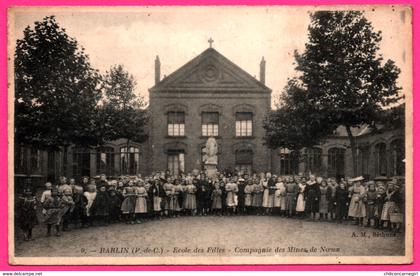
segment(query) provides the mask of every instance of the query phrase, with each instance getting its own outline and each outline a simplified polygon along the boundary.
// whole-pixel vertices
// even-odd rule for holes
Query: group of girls
[[[383,181],[366,181],[361,177],[350,179],[342,179],[338,182],[332,178],[324,178],[313,175],[305,176],[287,176],[279,177],[270,173],[264,173],[251,175],[232,175],[220,173],[210,179],[204,172],[173,177],[169,172],[158,172],[149,177],[133,176],[123,176],[114,180],[107,180],[105,175],[90,179],[84,176],[78,185],[74,179],[61,178],[56,186],[48,182],[40,195],[36,196],[30,188],[25,188],[22,195],[17,197],[16,208],[16,220],[24,235],[24,240],[32,240],[32,228],[39,223],[46,225],[47,235],[61,235],[61,231],[68,231],[72,228],[96,226],[105,226],[111,223],[123,222],[129,224],[137,224],[152,220],[185,216],[229,216],[240,215],[277,216],[315,221],[327,221],[341,223],[346,220],[361,226],[400,231],[403,223],[404,203],[399,183],[395,180]]]

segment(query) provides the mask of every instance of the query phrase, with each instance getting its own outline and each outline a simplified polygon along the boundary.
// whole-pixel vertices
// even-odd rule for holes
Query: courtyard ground
[[[183,217],[158,221],[149,221],[141,224],[129,225],[121,223],[104,226],[98,226],[74,230],[62,233],[60,237],[45,237],[46,230],[44,225],[37,226],[34,230],[34,241],[24,242],[20,236],[15,241],[15,255],[20,257],[59,256],[120,256],[189,255],[212,255],[217,254],[224,255],[250,256],[259,255],[288,255],[301,256],[305,255],[320,256],[333,255],[346,256],[350,255],[367,256],[392,256],[404,254],[404,235],[386,236],[389,232],[383,232],[370,228],[359,227],[348,223],[339,224],[331,222],[317,222],[268,216],[200,217]]]

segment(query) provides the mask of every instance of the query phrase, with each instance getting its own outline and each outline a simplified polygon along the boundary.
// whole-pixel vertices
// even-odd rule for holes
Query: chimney
[[[264,84],[265,84],[265,68],[266,60],[265,62],[264,57],[262,57],[262,59],[260,63],[260,82]]]
[[[161,65],[160,63],[159,56],[156,56],[155,63],[155,84],[159,83],[160,81],[160,65]]]

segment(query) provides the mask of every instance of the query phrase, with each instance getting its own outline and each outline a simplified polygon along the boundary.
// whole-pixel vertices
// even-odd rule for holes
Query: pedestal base
[[[204,167],[206,171],[207,176],[210,178],[214,176],[217,172],[217,168],[216,164],[205,164]]]

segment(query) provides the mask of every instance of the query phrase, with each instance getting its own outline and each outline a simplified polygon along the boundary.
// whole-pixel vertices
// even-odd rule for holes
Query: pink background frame
[[[78,271],[101,270],[149,270],[153,271],[160,270],[226,270],[264,270],[268,271],[279,270],[287,271],[294,270],[298,271],[319,270],[337,271],[354,270],[383,271],[400,271],[405,270],[414,271],[420,271],[420,241],[419,237],[420,221],[420,207],[416,201],[420,195],[420,168],[416,156],[419,152],[420,140],[420,129],[418,125],[420,119],[416,112],[420,107],[420,100],[418,102],[420,65],[418,61],[420,48],[420,3],[415,0],[321,0],[314,1],[308,0],[243,0],[239,1],[229,0],[146,0],[142,1],[128,0],[75,0],[71,1],[61,0],[2,0],[0,4],[0,127],[0,238],[0,271],[52,271],[69,270]],[[407,265],[278,265],[206,266],[9,266],[8,261],[8,243],[7,239],[8,231],[7,215],[8,211],[8,180],[7,165],[8,159],[7,120],[8,116],[7,105],[7,8],[15,6],[98,6],[104,5],[108,6],[117,5],[124,6],[147,5],[339,5],[342,4],[350,5],[379,4],[411,5],[413,9],[413,118],[413,145],[414,149],[413,164],[413,184],[414,230],[413,234],[414,242],[413,256],[414,260],[413,264]]]

